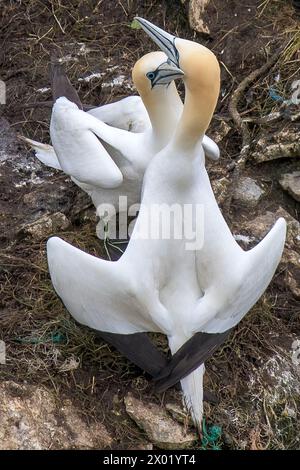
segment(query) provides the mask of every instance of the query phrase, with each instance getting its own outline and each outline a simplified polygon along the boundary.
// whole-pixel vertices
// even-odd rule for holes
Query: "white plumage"
[[[164,50],[172,61],[183,70],[186,90],[185,108],[175,133],[167,146],[153,157],[145,173],[141,209],[130,241],[126,251],[118,262],[110,262],[98,259],[75,248],[58,238],[48,240],[48,262],[53,285],[68,309],[77,321],[98,330],[124,334],[149,331],[157,331],[167,334],[172,355],[197,332],[221,333],[235,326],[260,297],[271,280],[280,259],[284,245],[286,226],[284,219],[279,219],[261,243],[248,252],[244,252],[235,241],[216,203],[205,167],[204,152],[198,143],[210,122],[219,93],[219,67],[214,55],[203,46],[173,37],[145,20],[139,20],[146,31],[154,33],[157,42]],[[149,213],[155,204],[171,206],[176,203],[183,209],[185,205],[200,206],[203,210],[203,219],[192,215],[192,225],[196,233],[203,233],[203,244],[192,249],[187,249],[187,239],[149,238]],[[181,380],[184,396],[196,424],[201,427],[204,363]],[[175,217],[175,229],[181,229],[185,223],[181,218]]]
[[[175,78],[181,76],[180,71],[174,70],[174,66],[166,63],[167,58],[163,52],[153,52],[145,56],[136,63],[133,72],[133,79],[143,99],[134,96],[85,112],[64,97],[58,98],[53,107],[50,128],[50,134],[53,147],[28,139],[23,139],[35,149],[37,158],[47,165],[63,170],[77,184],[90,195],[96,208],[101,204],[111,204],[119,212],[119,196],[127,196],[127,206],[140,202],[141,187],[145,170],[151,159],[170,139],[182,112],[183,106],[173,81],[169,86],[152,86],[146,74],[164,63],[164,69]],[[205,136],[202,143],[206,153],[211,159],[217,160],[219,156],[218,146],[209,138]],[[109,163],[107,151],[112,159]]]
[[[118,101],[97,107],[93,108],[87,112],[107,124],[114,127],[136,133],[144,132],[152,126],[146,109],[140,96],[129,96]]]

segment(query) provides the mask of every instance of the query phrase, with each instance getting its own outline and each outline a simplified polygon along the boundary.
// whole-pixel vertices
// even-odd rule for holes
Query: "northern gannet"
[[[142,98],[142,105],[149,116],[144,132],[136,133],[108,125],[104,121],[121,126],[125,114],[130,112],[126,108],[126,104],[133,104],[123,101],[93,109],[87,113],[82,110],[83,107],[75,90],[71,85],[62,68],[58,65],[54,69],[52,84],[54,103],[50,127],[50,134],[53,146],[43,144],[27,138],[22,138],[34,148],[37,157],[46,165],[62,170],[72,178],[74,182],[90,195],[96,208],[103,203],[112,205],[118,213],[120,196],[127,196],[127,207],[140,202],[140,194],[144,172],[153,155],[166,145],[174,130],[184,107],[173,81],[168,88],[163,86],[166,74],[174,79],[181,77],[181,73],[178,69],[174,74],[173,65],[161,51],[147,54],[136,62],[133,71],[133,80]],[[208,157],[217,161],[219,157],[219,147],[209,138],[205,136],[202,144]],[[163,70],[159,77],[147,78],[160,64],[163,64]],[[107,151],[112,158],[112,169],[107,168],[101,163],[107,161]],[[141,106],[135,97],[128,97],[133,99],[141,112]],[[118,166],[119,172],[113,167]],[[134,110],[130,110],[131,117]],[[101,147],[98,137],[103,145]]]
[[[130,335],[141,332],[161,332],[167,335],[173,358],[170,363],[158,376],[159,390],[164,389],[180,379],[185,401],[197,426],[201,428],[202,413],[204,362],[224,339],[228,333],[243,317],[263,293],[271,280],[281,257],[285,239],[286,225],[284,219],[279,219],[267,235],[258,245],[248,252],[243,251],[235,241],[216,203],[205,167],[204,152],[199,144],[209,124],[217,102],[220,82],[219,65],[213,53],[199,44],[177,38],[166,33],[145,20],[139,19],[144,29],[154,37],[176,67],[183,71],[186,94],[183,114],[169,143],[153,157],[145,173],[142,195],[142,205],[127,249],[117,262],[104,261],[81,251],[57,237],[50,238],[47,244],[48,263],[53,286],[69,311],[77,321],[94,329],[117,334]],[[155,217],[157,210],[175,209],[171,231],[184,234],[187,222],[191,225],[195,238],[192,242],[189,236],[162,236],[161,227],[164,219]],[[194,209],[198,207],[202,208],[201,216],[192,210],[186,217],[185,207]],[[198,244],[197,234],[202,234],[202,243]],[[153,72],[159,74],[162,63]]]

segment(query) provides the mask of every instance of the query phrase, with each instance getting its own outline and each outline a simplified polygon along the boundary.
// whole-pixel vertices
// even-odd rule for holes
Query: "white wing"
[[[68,310],[77,321],[94,329],[114,333],[127,334],[150,331],[159,331],[148,315],[142,302],[135,293],[135,289],[131,285],[131,277],[130,267],[118,262],[106,261],[87,254],[58,238],[54,237],[49,239],[47,246],[48,264],[53,286]]]
[[[143,103],[139,96],[130,96],[116,102],[101,106],[88,111],[89,114],[109,125],[121,129],[137,133],[143,132],[151,127],[150,119]]]
[[[218,146],[212,139],[205,135],[204,136],[202,142],[202,144],[206,157],[210,158],[211,160],[215,161],[219,160],[220,156],[220,151]]]
[[[97,186],[104,188],[114,188],[119,186],[123,180],[123,176],[120,170],[93,131],[93,127],[101,124],[99,120],[79,109],[65,98],[59,98],[54,105],[51,119],[50,130],[51,140],[55,149],[58,160],[62,169],[65,173],[86,184]],[[112,141],[116,138],[116,134],[113,129],[101,122],[105,128],[102,134],[106,136],[105,132],[107,128]],[[119,132],[127,132],[116,129]]]
[[[200,300],[194,316],[195,320],[193,328],[193,333],[198,331],[210,333],[221,333],[235,327],[257,301],[265,291],[272,279],[281,258],[284,246],[286,234],[286,223],[284,219],[280,218],[260,243],[248,252],[241,252],[240,259],[234,259],[230,268],[227,273],[223,272],[212,288],[208,290]],[[222,283],[222,275],[227,277]],[[225,290],[222,284],[226,285]]]

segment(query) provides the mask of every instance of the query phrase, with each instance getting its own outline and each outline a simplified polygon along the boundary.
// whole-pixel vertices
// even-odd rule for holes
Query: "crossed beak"
[[[179,68],[179,53],[176,47],[175,43],[176,37],[168,33],[162,29],[156,26],[150,22],[140,17],[135,17],[136,21],[138,21],[142,28],[148,35],[159,47],[166,54],[168,58],[175,66]]]
[[[152,73],[153,77],[151,81],[152,87],[152,88],[157,85],[168,85],[172,82],[171,81],[175,80],[184,76],[184,72],[179,68],[174,65],[173,63],[168,60],[168,61],[163,63],[153,72]]]

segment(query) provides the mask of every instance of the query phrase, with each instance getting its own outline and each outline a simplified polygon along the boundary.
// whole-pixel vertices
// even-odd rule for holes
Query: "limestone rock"
[[[47,214],[43,216],[34,222],[23,226],[21,232],[25,233],[26,235],[30,235],[33,239],[37,240],[41,240],[50,236],[54,234],[59,231],[67,229],[69,227],[70,223],[66,216],[63,213],[57,212],[53,214]]]
[[[129,446],[129,450],[153,450],[153,444],[149,443],[145,443],[141,442],[141,443],[136,444],[130,447]]]
[[[292,293],[296,299],[300,299],[300,254],[292,250],[288,250],[284,258],[287,260],[287,266],[285,274],[285,283]]]
[[[186,426],[187,424],[191,426],[193,426],[193,422],[191,417],[186,410],[182,407],[176,404],[172,403],[166,403],[165,408],[166,406],[166,409],[174,419],[180,423],[184,424]]]
[[[268,211],[252,220],[247,220],[241,225],[240,233],[246,234],[255,237],[257,241],[260,241],[268,232],[274,224],[279,217],[285,218],[287,225],[287,229],[286,248],[292,249],[297,251],[300,247],[300,223],[294,218],[284,209],[281,206],[275,213]]]
[[[152,403],[144,403],[134,397],[129,393],[124,399],[126,410],[128,414],[135,422],[146,434],[149,440],[156,446],[162,449],[182,449],[190,447],[196,441],[196,435],[190,432],[187,432],[183,426],[173,420],[162,407]]]
[[[295,200],[300,202],[300,171],[294,171],[296,172],[284,174],[280,180],[279,182],[283,189],[287,191]]]
[[[282,158],[300,157],[300,149],[299,134],[295,132],[285,130],[279,132],[275,134],[265,136],[258,140],[254,149],[252,153],[252,158],[259,163]]]
[[[264,190],[256,183],[256,181],[251,178],[247,177],[242,177],[238,182],[233,195],[234,200],[243,206],[251,207],[255,207],[258,203],[264,194]]]
[[[192,29],[197,32],[203,34],[209,35],[210,31],[208,26],[205,22],[203,18],[204,12],[210,1],[211,0],[189,0],[188,9],[188,14],[189,24]],[[185,1],[182,2],[185,3]]]
[[[230,180],[226,177],[222,177],[222,178],[215,180],[211,181],[212,188],[216,199],[219,205],[223,205],[225,201],[227,196],[227,192],[230,185]]]
[[[225,121],[221,121],[214,133],[214,140],[217,144],[221,142],[227,135],[230,132],[231,128]]]
[[[112,438],[102,423],[86,423],[70,400],[61,399],[58,403],[54,394],[40,386],[32,385],[21,385],[8,381],[0,383],[0,450],[32,450],[55,449],[96,449],[111,448]]]

